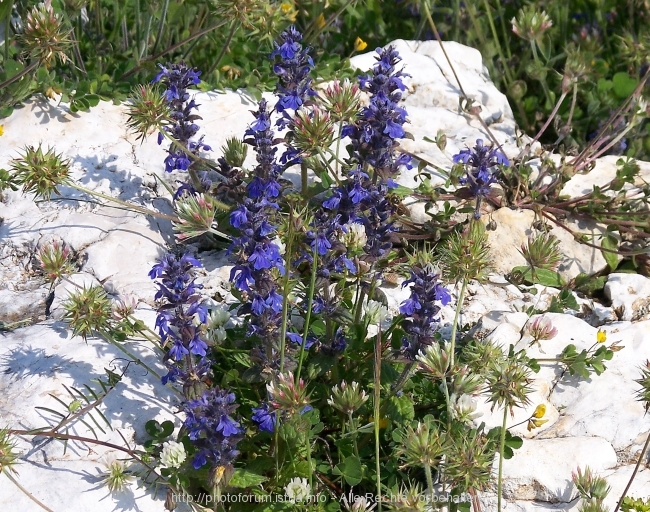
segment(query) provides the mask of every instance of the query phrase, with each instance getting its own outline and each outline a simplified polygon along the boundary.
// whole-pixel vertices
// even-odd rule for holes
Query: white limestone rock
[[[606,297],[612,302],[611,306],[617,313],[621,320],[635,321],[650,318],[650,279],[638,274],[631,274],[615,273],[609,275],[604,290]]]

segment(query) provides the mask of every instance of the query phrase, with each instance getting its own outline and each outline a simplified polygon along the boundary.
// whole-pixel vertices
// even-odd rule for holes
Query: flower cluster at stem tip
[[[202,266],[194,257],[187,253],[179,257],[168,253],[150,271],[149,276],[157,281],[158,291],[154,299],[161,301],[155,326],[158,330],[163,346],[170,346],[165,361],[169,371],[162,379],[163,384],[170,382],[181,382],[186,400],[182,406],[186,416],[184,426],[188,429],[190,440],[197,449],[193,459],[193,466],[196,470],[209,462],[213,468],[226,468],[222,471],[231,471],[233,461],[237,454],[236,446],[243,431],[237,421],[231,416],[236,407],[234,394],[216,387],[205,389],[211,370],[211,362],[208,356],[208,345],[201,337],[201,330],[197,324],[205,324],[208,320],[207,308],[201,304],[198,290],[203,286],[195,282],[195,268]]]
[[[184,62],[165,65],[158,64],[161,70],[152,81],[152,83],[161,83],[165,88],[164,96],[170,109],[171,124],[163,128],[178,144],[171,144],[168,150],[168,155],[165,159],[165,171],[170,172],[177,170],[187,171],[193,163],[190,155],[198,156],[200,151],[211,151],[211,147],[203,142],[203,135],[196,141],[190,140],[195,136],[199,128],[195,121],[200,120],[200,116],[194,112],[199,106],[186,90],[193,85],[198,85],[201,81],[199,77],[201,72],[189,67]],[[196,192],[192,186],[188,184],[180,188],[175,198],[185,190],[192,194]],[[204,177],[201,184],[204,188],[208,188],[211,183]],[[159,146],[165,138],[161,131],[157,137]]]
[[[461,185],[465,185],[470,196],[476,198],[477,204],[474,216],[476,219],[480,218],[480,200],[489,194],[491,185],[497,181],[497,172],[494,168],[498,165],[510,165],[509,161],[505,155],[499,149],[484,145],[482,139],[477,139],[476,143],[473,149],[466,148],[453,156],[453,162],[465,164],[468,168],[466,174],[458,180]]]

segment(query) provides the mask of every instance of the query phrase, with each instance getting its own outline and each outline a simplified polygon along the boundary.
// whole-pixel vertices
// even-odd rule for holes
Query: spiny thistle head
[[[650,360],[646,360],[645,367],[640,368],[642,374],[640,379],[635,380],[642,388],[637,392],[638,400],[644,403],[646,415],[650,409]]]
[[[45,244],[39,248],[37,256],[39,264],[45,273],[48,280],[52,283],[63,276],[63,275],[73,273],[74,267],[70,260],[70,251],[66,245],[57,240],[55,240]]]
[[[463,347],[461,358],[468,366],[471,371],[471,374],[484,375],[488,369],[485,363],[487,361],[497,361],[504,360],[504,355],[502,349],[491,340],[485,341],[474,340]]]
[[[456,232],[451,235],[446,245],[440,249],[440,254],[444,272],[449,280],[456,281],[471,280],[484,281],[492,267],[492,260],[486,230],[482,222],[475,220],[471,220],[468,226],[461,232]]]
[[[475,429],[470,430],[464,429],[456,435],[449,435],[447,445],[445,471],[448,481],[455,487],[463,491],[470,489],[484,490],[491,479],[491,469],[494,456],[494,449],[485,436]]]
[[[407,484],[402,484],[398,492],[391,496],[391,500],[386,505],[386,509],[390,511],[413,512],[425,512],[431,508],[425,499],[423,499],[423,491],[418,483],[410,482]],[[393,495],[397,499],[392,499]]]
[[[407,465],[416,466],[435,466],[443,453],[444,441],[433,419],[429,417],[423,422],[418,422],[415,429],[408,425],[403,432],[401,442],[398,451],[402,459],[404,459]]]
[[[325,111],[315,106],[310,109],[303,108],[297,109],[293,122],[293,145],[305,152],[310,153],[317,151],[320,148],[327,148],[332,143],[334,130],[330,115]]]
[[[242,167],[247,156],[248,146],[240,139],[236,137],[231,137],[226,140],[226,142],[222,148],[223,159],[232,167]]]
[[[210,231],[212,226],[217,209],[228,210],[227,206],[213,198],[202,194],[195,195],[186,195],[175,202],[175,209],[180,221],[174,223],[174,230],[178,232],[177,237],[180,240],[185,240],[199,236]]]
[[[138,134],[137,139],[142,141],[152,131],[156,129],[161,130],[163,124],[169,120],[170,116],[170,107],[158,84],[146,84],[137,86],[132,89],[127,108],[128,115],[127,126],[131,131]]]
[[[37,59],[40,63],[48,68],[58,59],[62,64],[69,60],[66,52],[72,47],[72,41],[70,37],[70,29],[66,28],[60,15],[55,13],[50,0],[46,1],[33,7],[26,17],[25,29],[22,35],[22,42],[32,56]]]
[[[330,114],[332,121],[337,123],[342,122],[350,122],[355,119],[360,109],[360,104],[359,87],[357,83],[351,83],[347,78],[343,81],[335,80],[323,91],[320,91],[319,98],[327,110]]]
[[[487,375],[488,383],[487,389],[489,396],[488,400],[493,404],[491,410],[496,406],[509,408],[511,415],[514,415],[514,407],[527,406],[530,402],[528,396],[532,391],[530,384],[530,370],[522,364],[511,360],[505,361],[497,361],[490,364],[490,368]]]
[[[111,493],[117,493],[123,491],[126,487],[135,477],[129,470],[127,462],[116,458],[115,454],[110,453],[106,455],[105,454],[103,463],[106,467],[106,470],[104,474],[104,481],[108,487]]]
[[[590,468],[586,466],[584,474],[578,466],[577,472],[572,472],[572,478],[573,482],[583,499],[588,500],[594,500],[598,503],[602,503],[611,489],[608,485],[605,479],[594,474]]]
[[[3,471],[17,473],[14,467],[18,462],[19,455],[16,451],[17,442],[12,438],[7,429],[0,429],[0,475]]]
[[[560,241],[552,234],[545,232],[541,233],[537,233],[528,237],[527,244],[522,244],[520,252],[526,260],[532,267],[549,270],[556,270],[562,258],[562,255],[559,247]]]
[[[287,412],[289,416],[297,414],[303,410],[303,408],[309,404],[309,398],[306,391],[306,385],[301,378],[297,384],[294,380],[293,373],[289,372],[286,374],[280,374],[271,382],[267,385],[267,389],[269,396],[269,401],[274,408],[280,410]]]
[[[111,302],[103,288],[99,286],[93,286],[89,288],[84,287],[83,289],[72,292],[64,304],[65,313],[64,318],[69,323],[73,330],[73,334],[82,336],[85,339],[94,332],[104,330],[108,327],[112,314]]]
[[[38,149],[28,145],[23,149],[23,153],[11,161],[10,168],[13,173],[12,177],[17,184],[22,185],[23,192],[30,192],[43,199],[49,199],[53,193],[59,194],[58,187],[67,180],[70,170],[70,161],[63,158],[61,154],[56,154],[51,147],[45,153],[39,143]]]
[[[341,381],[340,388],[337,384],[332,389],[332,394],[327,401],[329,405],[347,415],[352,415],[369,399],[364,390],[360,390],[358,382],[352,382],[352,384],[348,384],[344,381]]]
[[[443,347],[440,343],[434,342],[416,357],[420,368],[428,374],[432,379],[439,380],[445,378],[449,364],[449,355],[446,349],[448,347]]]
[[[531,4],[519,10],[517,17],[511,19],[512,31],[518,36],[528,41],[534,41],[539,42],[544,33],[554,24],[546,12],[538,9],[535,5]]]

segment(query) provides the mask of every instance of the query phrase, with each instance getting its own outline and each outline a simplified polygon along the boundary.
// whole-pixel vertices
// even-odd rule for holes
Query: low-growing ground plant
[[[10,429],[0,432],[0,469],[20,486],[12,471],[18,459],[12,436],[34,435],[99,444],[120,452],[122,458],[107,458],[105,482],[111,492],[120,492],[135,475],[144,483],[168,488],[165,508],[172,511],[181,499],[197,510],[429,510],[433,505],[450,511],[478,509],[478,493],[496,489],[498,512],[503,509],[503,464],[524,441],[512,434],[514,409],[536,406],[525,421],[529,431],[545,424],[546,405],[530,403],[532,377],[542,364],[562,364],[570,375],[599,376],[620,346],[607,344],[602,330],[587,351],[568,345],[558,357],[533,360],[523,351],[472,335],[460,321],[469,282],[484,282],[492,266],[485,219],[493,209],[512,205],[533,210],[538,215],[536,232],[520,250],[527,263],[509,276],[519,286],[539,284],[566,288],[554,307],[570,307],[576,301],[556,270],[559,262],[558,241],[544,229],[547,222],[569,229],[563,221],[568,214],[606,223],[608,235],[600,241],[581,240],[611,254],[636,255],[636,245],[646,238],[647,184],[632,191],[639,168],[624,160],[614,182],[574,201],[558,195],[568,177],[589,165],[598,154],[598,147],[556,167],[545,160],[535,175],[526,149],[513,161],[492,141],[478,139],[454,156],[446,185],[434,189],[427,180],[427,163],[400,150],[408,114],[400,102],[407,72],[395,47],[378,48],[371,71],[357,80],[338,80],[319,88],[313,82],[314,55],[296,26],[289,26],[272,46],[270,71],[276,78],[275,94],[260,99],[242,139],[230,139],[215,161],[206,157],[215,150],[198,134],[200,117],[189,87],[200,86],[200,71],[182,61],[161,65],[152,83],[134,88],[129,104],[129,127],[143,137],[152,136],[167,147],[164,170],[186,178],[172,193],[178,244],[151,268],[152,296],[158,307],[154,331],[133,317],[134,305],[126,298],[114,303],[101,287],[76,287],[64,305],[65,317],[75,335],[101,337],[123,351],[127,359],[142,364],[123,344],[136,336],[151,344],[160,356],[165,372],[147,371],[176,392],[179,422],[147,422],[148,441],[140,449],[70,434],[64,429],[77,419],[93,431],[101,426],[100,404],[122,375],[112,369],[97,390],[69,390],[73,402],[60,401],[59,423],[31,431]],[[62,183],[79,188],[69,177],[69,164],[51,148],[27,146],[11,164],[5,183],[48,200]],[[233,266],[230,275],[233,302],[209,308],[200,291],[201,256],[183,243],[204,240],[227,249]],[[401,214],[401,199],[410,194],[446,203],[417,234],[440,235],[434,248],[404,240],[415,228]],[[41,247],[39,256],[45,277],[53,284],[66,279],[74,264],[64,242]],[[607,486],[585,469],[573,478],[588,510],[601,508]],[[395,312],[388,311],[385,289],[399,275],[410,293]],[[534,343],[542,343],[557,334],[549,319],[537,316],[527,327]],[[489,430],[477,414],[477,400],[487,400],[502,416],[502,425]],[[401,168],[418,165],[423,183],[414,192],[396,184]],[[282,176],[293,165],[301,168],[302,185],[296,190]],[[441,309],[453,308],[450,335],[441,333]],[[647,403],[648,378],[644,369],[639,397]],[[640,91],[634,92],[629,103],[639,107]],[[254,167],[246,165],[247,152],[255,153]],[[256,497],[245,504],[237,499],[244,494]],[[434,140],[444,152],[444,133]],[[162,215],[140,207],[140,214]]]

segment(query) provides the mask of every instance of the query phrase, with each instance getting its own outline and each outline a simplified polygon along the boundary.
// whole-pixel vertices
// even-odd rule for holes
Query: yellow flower
[[[597,335],[597,341],[598,343],[602,343],[606,342],[607,338],[607,336],[606,332],[602,330],[598,330]]]
[[[533,418],[540,419],[544,416],[546,412],[546,408],[545,404],[539,404],[536,408],[532,416]]]
[[[294,8],[293,4],[289,2],[283,2],[281,5],[281,9],[282,13],[286,15],[287,19],[292,22],[295,22],[297,17],[297,12]]]
[[[322,12],[318,17],[316,21],[316,24],[318,29],[322,29],[325,26],[326,22],[326,21],[324,16]]]
[[[2,125],[0,125],[0,135],[1,137],[4,133],[4,126]]]
[[[357,37],[354,44],[354,50],[358,52],[361,51],[365,50],[367,47],[367,43],[364,41],[359,37]]]
[[[547,422],[549,421],[547,420],[536,419],[532,419],[528,421],[527,429],[529,432],[536,428],[540,427]]]

